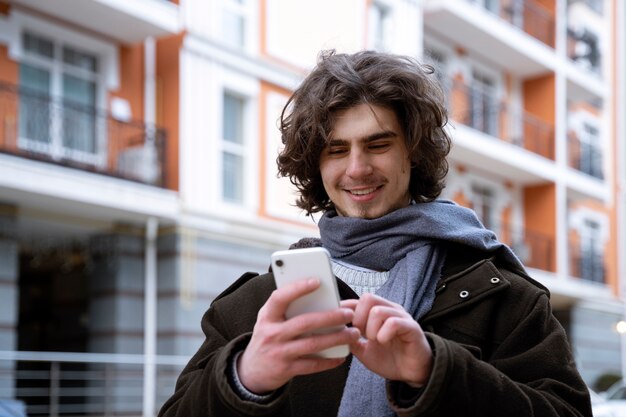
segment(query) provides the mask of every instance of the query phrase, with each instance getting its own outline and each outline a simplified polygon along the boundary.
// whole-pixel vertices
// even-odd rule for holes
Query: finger
[[[336,327],[343,328],[353,320],[354,312],[347,308],[339,308],[334,310],[301,314],[290,319],[285,322],[282,330],[286,339],[298,338],[302,335],[318,331],[321,329]]]
[[[355,343],[360,337],[360,332],[354,328],[343,328],[338,331],[322,334],[312,334],[289,342],[284,345],[284,352],[287,357],[296,358],[313,355],[329,348],[341,345],[349,345]]]
[[[262,308],[263,317],[273,321],[283,321],[285,318],[285,313],[289,305],[295,300],[316,290],[320,285],[319,279],[313,278],[309,279],[303,279],[287,285],[278,289],[274,290]]]
[[[341,300],[340,305],[343,308],[348,308],[354,311],[359,301],[358,299],[348,299],[344,300]]]
[[[421,330],[419,326],[412,318],[410,319],[399,317],[389,317],[383,324],[377,333],[376,338],[377,342],[384,344],[388,343],[396,338],[400,339],[403,343],[410,343],[418,340],[421,336]]]
[[[371,340],[379,340],[378,332],[388,319],[404,316],[404,311],[393,307],[377,305],[371,308],[365,327],[365,331],[364,333],[365,337]]]
[[[328,358],[306,357],[290,363],[291,374],[295,376],[300,375],[306,375],[320,372],[334,368],[342,364],[347,358]]]
[[[355,310],[355,314],[353,322],[353,326],[358,327],[365,335],[366,324],[369,318],[370,311],[373,307],[378,305],[387,306],[397,306],[401,308],[400,306],[385,299],[376,295],[367,293],[363,295],[359,300]]]

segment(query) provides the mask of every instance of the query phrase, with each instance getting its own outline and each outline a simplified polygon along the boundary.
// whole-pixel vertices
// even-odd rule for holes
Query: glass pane
[[[23,33],[23,50],[46,58],[53,58],[54,52],[54,47],[53,42],[44,38],[34,35],[30,33]]]
[[[63,62],[74,66],[80,68],[93,72],[97,72],[97,57],[93,55],[81,52],[68,47],[63,47]]]
[[[49,130],[50,124],[50,99],[49,94],[51,81],[50,73],[43,69],[24,64],[20,64],[20,71],[19,136],[25,138],[32,140],[46,143],[50,142]]]
[[[95,110],[96,92],[96,84],[91,81],[82,79],[65,74],[63,76],[63,127],[62,134],[64,146],[71,149],[93,153],[95,150],[95,136],[96,114]]]
[[[243,115],[244,99],[225,93],[223,100],[223,139],[227,141],[239,144],[243,144]]]
[[[222,14],[222,39],[227,44],[238,49],[243,49],[244,45],[244,39],[245,21],[243,16],[228,10],[224,10]]]
[[[224,151],[223,156],[223,198],[228,201],[240,203],[243,201],[243,156],[233,154]]]

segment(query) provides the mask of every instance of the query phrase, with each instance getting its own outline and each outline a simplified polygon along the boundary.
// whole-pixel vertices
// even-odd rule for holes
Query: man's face
[[[320,159],[320,169],[324,187],[339,215],[371,219],[380,217],[397,209],[410,204],[409,182],[411,165],[403,131],[394,111],[385,107],[365,104],[361,104],[335,114],[335,121],[330,136],[331,140],[322,153]]]

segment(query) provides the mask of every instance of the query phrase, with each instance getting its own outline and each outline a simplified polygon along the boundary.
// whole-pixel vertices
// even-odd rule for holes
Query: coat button
[[[469,296],[469,292],[465,290],[464,290],[459,293],[459,297],[465,299],[463,298],[467,298]]]
[[[498,284],[500,281],[501,280],[497,277],[492,277],[490,280],[491,283],[494,284]]]

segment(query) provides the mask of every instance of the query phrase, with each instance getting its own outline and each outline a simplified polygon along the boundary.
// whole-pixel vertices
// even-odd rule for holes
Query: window
[[[221,40],[229,46],[239,50],[244,50],[246,46],[246,40],[248,28],[248,7],[247,2],[250,0],[222,0],[221,20]]]
[[[46,153],[55,158],[67,158],[93,164],[98,142],[96,107],[99,97],[99,61],[96,55],[33,33],[25,32],[22,37],[23,58],[20,63],[19,73],[20,81],[19,128],[20,146],[37,152]]]
[[[499,111],[494,80],[489,76],[475,69],[472,73],[472,81],[470,89],[470,111],[471,127],[493,136],[498,136],[498,121]]]
[[[473,184],[471,187],[471,199],[472,207],[478,217],[486,228],[494,231],[496,226],[495,215],[495,199],[493,190],[489,187],[477,184]]]
[[[575,28],[569,30],[569,34],[573,39],[574,45],[571,57],[575,62],[584,68],[597,74],[601,74],[602,64],[599,37],[595,32],[586,28],[573,29]]]
[[[582,131],[580,135],[580,153],[579,170],[596,178],[603,179],[602,164],[602,152],[599,143],[599,131],[598,127],[588,122],[583,122]]]
[[[585,219],[581,232],[581,240],[579,262],[579,276],[584,279],[595,282],[604,282],[604,266],[603,255],[601,249],[601,242],[600,223],[589,219]]]
[[[388,7],[378,2],[373,2],[369,9],[369,44],[372,49],[381,51],[385,51],[389,49],[391,22],[391,14]]]
[[[244,123],[245,99],[229,92],[225,92],[223,98],[222,169],[222,195],[225,201],[236,203],[243,203],[244,197]]]
[[[451,80],[448,79],[446,67],[447,65],[447,58],[446,54],[437,49],[426,47],[425,49],[424,56],[425,62],[434,68],[434,74],[441,86],[444,92],[446,104],[449,104],[449,98],[451,87]]]
[[[500,4],[500,0],[470,0],[474,3],[477,4],[482,7],[491,12],[497,14],[499,13]]]

